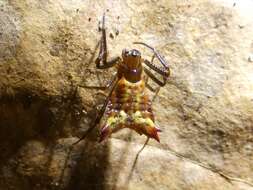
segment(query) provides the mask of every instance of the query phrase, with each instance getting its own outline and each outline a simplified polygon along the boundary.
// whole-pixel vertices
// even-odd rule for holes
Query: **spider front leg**
[[[155,71],[160,75],[162,76],[162,80],[160,79],[152,73],[149,69],[145,68],[144,69],[144,70],[148,77],[152,79],[155,83],[159,85],[160,86],[156,89],[152,88],[148,83],[147,86],[151,91],[155,92],[155,95],[153,99],[154,100],[158,93],[161,87],[165,86],[168,78],[170,75],[170,69],[168,64],[164,58],[152,47],[142,42],[134,42],[134,44],[140,44],[145,46],[152,50],[154,54],[153,55],[151,61],[145,60],[143,61],[145,65],[149,67],[151,70]],[[162,66],[158,66],[153,63],[155,58],[157,58],[159,62]]]
[[[100,42],[100,47],[99,54],[96,60],[95,61],[97,70],[98,69],[107,69],[114,66],[116,64],[120,61],[120,57],[116,57],[112,59],[109,61],[107,61],[107,42],[106,38],[105,19],[105,15],[104,13],[102,20],[102,26],[101,30],[102,34]],[[118,79],[117,75],[115,74],[114,73],[113,78],[106,86],[93,86],[79,85],[79,87],[88,88],[98,89],[105,90],[109,88],[110,88],[110,90],[109,94],[106,99],[103,105],[103,106],[96,116],[95,120],[94,121],[87,131],[84,134],[81,138],[74,143],[72,144],[74,145],[78,143],[87,137],[88,134],[99,124],[101,119],[103,116],[110,97],[117,83]]]
[[[102,34],[100,41],[100,47],[99,54],[95,62],[98,69],[106,69],[112,67],[120,61],[120,57],[117,57],[119,56],[113,58],[108,61],[107,60],[107,53],[108,55],[107,46],[106,32],[105,23],[105,14],[103,14],[102,22],[102,26],[101,30]]]
[[[101,38],[99,44],[99,52],[98,56],[95,61],[96,67],[98,69],[107,69],[114,66],[118,62],[120,61],[120,57],[115,57],[108,61],[107,60],[107,52],[108,54],[107,47],[106,29],[105,26],[105,14],[103,14],[102,21],[102,25],[101,29],[100,29],[102,33]],[[109,88],[112,84],[114,79],[111,80],[110,79],[109,83],[104,86],[93,86],[83,85],[79,85],[79,87],[84,88],[94,89],[101,90],[105,90]],[[115,75],[114,73],[113,78],[114,78],[114,74]]]

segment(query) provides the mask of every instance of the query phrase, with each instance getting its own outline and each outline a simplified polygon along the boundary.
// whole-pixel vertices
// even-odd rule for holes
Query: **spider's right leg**
[[[128,180],[126,181],[130,181],[132,177],[133,173],[134,170],[136,165],[141,152],[142,152],[148,143],[149,139],[149,138],[148,136],[144,144],[140,150],[138,152],[135,157],[134,162],[131,169],[130,173],[128,177]]]
[[[155,89],[150,86],[146,81],[146,84],[147,88],[153,92],[155,92],[155,94],[153,98],[153,100],[155,99],[161,87],[165,86],[166,82],[170,75],[170,70],[169,66],[167,62],[154,48],[150,46],[145,43],[141,42],[134,42],[134,44],[140,44],[145,46],[152,50],[154,54],[153,55],[151,61],[145,60],[145,59],[143,60],[144,64],[161,76],[162,76],[162,80],[161,80],[147,68],[144,68],[144,71],[147,75],[147,77],[152,79],[152,81],[156,83],[159,87]],[[153,62],[156,57],[161,65],[162,66],[158,66],[153,63]]]

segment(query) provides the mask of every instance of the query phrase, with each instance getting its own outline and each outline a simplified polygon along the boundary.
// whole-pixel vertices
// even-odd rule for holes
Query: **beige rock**
[[[185,1],[164,0],[158,1],[84,1],[52,0],[38,1],[26,0],[22,1],[16,0],[7,1],[1,0],[0,5],[0,143],[0,189],[29,189],[33,188],[42,189],[185,189],[236,189],[249,190],[253,188],[253,78],[253,65],[248,59],[253,51],[252,33],[253,25],[252,1],[207,0]],[[105,10],[110,56],[120,55],[123,48],[139,48],[144,58],[151,58],[151,53],[147,49],[131,44],[135,41],[143,41],[155,47],[169,61],[171,68],[171,77],[166,87],[162,88],[153,105],[156,121],[162,130],[160,136],[161,144],[151,141],[141,154],[132,173],[131,168],[137,153],[145,139],[126,129],[114,135],[111,140],[102,144],[95,143],[97,131],[69,152],[70,144],[76,140],[69,137],[83,134],[94,117],[96,105],[101,104],[104,99],[96,90],[79,88],[76,94],[75,89],[76,84],[98,85],[109,80],[112,75],[113,69],[106,71],[96,71],[94,61],[100,36],[97,29],[99,20]]]

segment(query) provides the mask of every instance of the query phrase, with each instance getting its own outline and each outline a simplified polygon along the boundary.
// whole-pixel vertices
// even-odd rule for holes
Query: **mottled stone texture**
[[[19,190],[35,189],[39,190],[58,189],[129,189],[212,190],[253,190],[253,65],[251,58],[253,51],[253,2],[249,0],[238,1],[226,0],[163,0],[159,1],[143,0],[137,1],[127,0],[109,1],[67,0],[0,0],[0,190],[12,189]],[[88,85],[102,85],[109,81],[115,69],[95,70],[94,58],[97,54],[99,38],[98,23],[105,10],[110,56],[120,55],[123,48],[136,48],[142,51],[143,57],[150,59],[152,55],[148,49],[131,44],[135,41],[143,41],[155,47],[170,63],[172,75],[167,85],[162,89],[153,104],[156,122],[162,130],[160,136],[161,144],[151,140],[135,162],[136,156],[146,138],[128,130],[121,131],[102,144],[97,143],[97,129],[85,140],[71,149],[71,144],[77,140],[89,126],[105,98],[100,91],[92,89],[76,88],[77,84]]]

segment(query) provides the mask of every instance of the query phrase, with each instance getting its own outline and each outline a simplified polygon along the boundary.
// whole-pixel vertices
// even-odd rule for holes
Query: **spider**
[[[152,47],[142,42],[136,42],[132,43],[142,45],[150,49],[154,53],[151,61],[142,58],[139,50],[135,49],[127,50],[128,49],[123,49],[121,58],[118,56],[108,60],[107,51],[107,45],[105,23],[105,13],[102,18],[102,25],[101,30],[102,34],[100,42],[100,48],[98,56],[95,62],[97,69],[107,69],[112,67],[116,67],[117,71],[108,87],[110,91],[101,109],[95,118],[94,122],[81,138],[73,144],[76,144],[85,138],[89,132],[94,129],[98,125],[100,125],[100,142],[107,138],[112,134],[124,128],[129,128],[135,131],[141,135],[143,134],[147,136],[147,141],[152,138],[160,142],[158,134],[161,130],[155,125],[154,115],[152,111],[152,101],[149,97],[146,91],[147,88],[154,92],[158,93],[160,87],[165,86],[167,80],[170,75],[170,71],[169,66],[165,59]],[[156,89],[154,89],[147,83],[149,77],[151,79],[160,86]],[[157,58],[160,64],[159,66],[154,64],[154,59]],[[106,120],[101,124],[101,118],[106,114]],[[160,74],[161,78],[156,77],[154,73]]]

